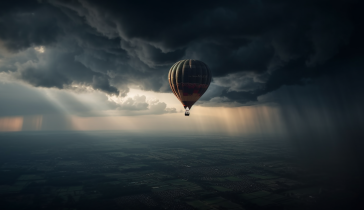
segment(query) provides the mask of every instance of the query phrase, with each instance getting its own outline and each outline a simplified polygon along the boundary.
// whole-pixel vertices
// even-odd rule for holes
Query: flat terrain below
[[[23,133],[0,133],[0,201],[2,210],[13,209],[163,209],[293,209],[346,208],[356,201],[359,193],[323,171],[310,170],[294,155],[295,151],[287,141],[249,137],[189,136],[142,136],[103,132],[99,133],[35,132]]]

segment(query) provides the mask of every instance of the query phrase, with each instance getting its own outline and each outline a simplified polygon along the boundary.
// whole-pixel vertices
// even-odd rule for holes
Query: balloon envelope
[[[170,69],[168,77],[171,88],[176,97],[180,100],[186,110],[187,106],[191,110],[192,105],[203,95],[209,86],[211,81],[211,74],[206,64],[198,60],[194,60],[189,59],[176,62]]]

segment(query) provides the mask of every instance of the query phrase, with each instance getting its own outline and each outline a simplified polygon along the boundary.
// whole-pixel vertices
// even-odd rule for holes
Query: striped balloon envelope
[[[175,95],[181,102],[186,110],[185,115],[189,117],[189,111],[194,104],[205,92],[209,86],[211,81],[211,74],[206,64],[198,60],[194,60],[188,59],[176,62],[170,69],[168,77],[170,86],[172,90]]]

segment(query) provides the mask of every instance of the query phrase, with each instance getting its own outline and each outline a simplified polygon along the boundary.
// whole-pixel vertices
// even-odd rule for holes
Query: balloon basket
[[[186,107],[185,110],[185,116],[189,116],[190,115],[190,111],[188,107]]]

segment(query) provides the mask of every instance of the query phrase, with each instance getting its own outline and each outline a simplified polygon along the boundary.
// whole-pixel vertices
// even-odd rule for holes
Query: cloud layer
[[[108,96],[98,91],[87,91],[75,93],[71,90],[63,91],[55,89],[36,88],[15,82],[3,81],[0,80],[0,97],[1,101],[0,106],[0,118],[8,116],[22,116],[26,117],[39,116],[48,116],[57,115],[59,119],[62,115],[67,117],[72,115],[81,117],[116,116],[154,115],[157,115],[177,112],[175,108],[167,108],[167,104],[156,99],[150,99],[143,95],[137,95],[133,97],[122,97]]]
[[[284,85],[301,85],[307,80],[325,75],[336,74],[353,63],[352,58],[362,56],[363,32],[361,25],[363,18],[358,1],[352,0],[347,1],[301,0],[293,2],[288,0],[272,1],[213,1],[194,3],[188,1],[177,5],[171,3],[144,1],[104,1],[84,0],[70,1],[51,0],[47,1],[16,1],[4,4],[0,14],[0,40],[1,50],[0,71],[9,72],[15,77],[37,87],[54,87],[59,89],[85,85],[112,95],[126,96],[131,86],[158,92],[169,92],[167,74],[170,66],[178,60],[188,58],[199,59],[208,64],[214,77],[214,85],[220,90],[203,97],[202,101],[216,100],[227,101],[241,105],[258,101],[258,97],[278,89]]]

